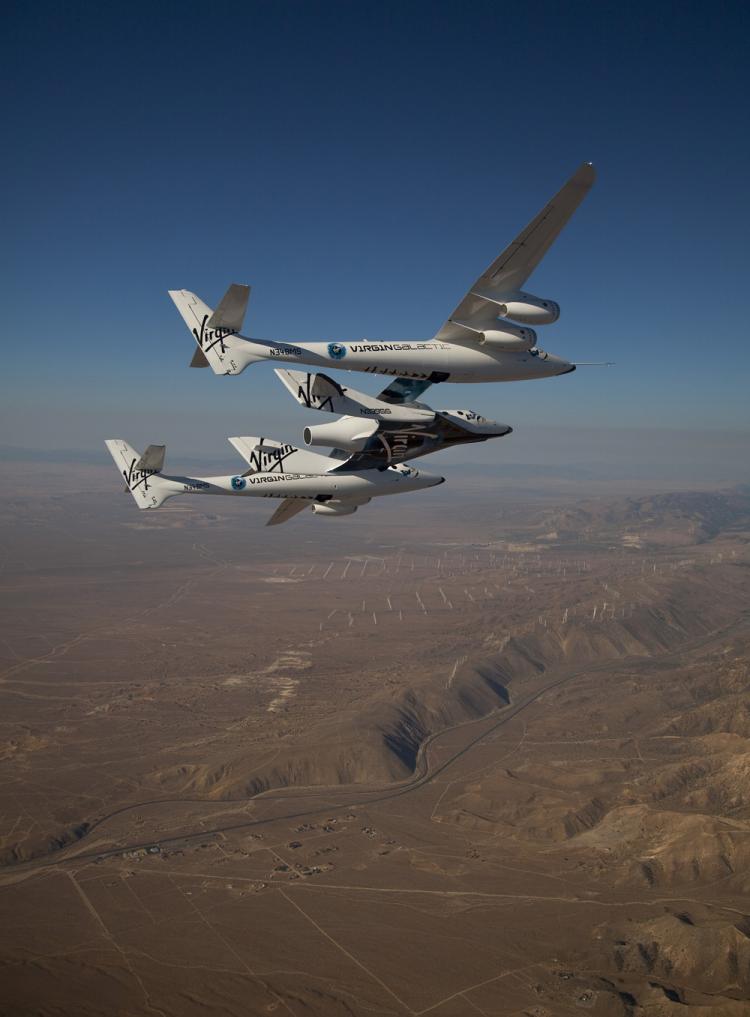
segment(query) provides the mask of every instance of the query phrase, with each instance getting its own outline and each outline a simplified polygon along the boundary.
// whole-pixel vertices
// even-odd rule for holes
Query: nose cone
[[[442,485],[445,481],[444,477],[420,471],[419,478],[420,486],[427,488]]]
[[[546,363],[550,369],[550,373],[556,376],[572,373],[576,370],[576,365],[561,357],[549,354]]]

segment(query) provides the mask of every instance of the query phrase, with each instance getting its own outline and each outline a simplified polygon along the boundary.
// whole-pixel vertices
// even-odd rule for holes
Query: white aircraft
[[[236,437],[228,439],[250,466],[243,473],[232,476],[193,477],[163,474],[165,445],[150,445],[141,456],[123,439],[109,439],[105,443],[139,509],[156,509],[174,495],[189,494],[221,495],[281,499],[281,503],[268,521],[267,526],[283,523],[311,504],[314,513],[329,516],[350,515],[374,497],[404,493],[436,486],[445,482],[443,477],[418,471],[405,465],[397,465],[384,469],[356,470],[348,467],[346,462],[262,438]]]
[[[314,513],[329,516],[350,515],[374,497],[423,489],[444,483],[443,477],[421,472],[404,462],[454,445],[483,441],[509,434],[513,429],[465,410],[435,411],[421,403],[406,404],[373,397],[342,386],[327,376],[277,369],[276,373],[299,404],[325,412],[345,414],[332,423],[305,428],[305,443],[332,448],[327,456],[261,437],[233,437],[228,439],[249,467],[235,476],[194,477],[163,474],[165,445],[150,445],[141,456],[123,439],[106,440],[106,445],[139,509],[159,508],[170,496],[189,493],[248,496],[283,499],[266,525],[274,525],[287,521],[311,503]]]
[[[270,360],[397,376],[396,388],[402,402],[415,398],[431,384],[441,382],[470,383],[534,379],[571,373],[577,365],[539,349],[533,327],[553,323],[560,316],[559,304],[522,291],[524,284],[594,183],[594,167],[586,162],[477,280],[431,341],[385,341],[375,340],[299,343],[249,338],[240,336],[251,288],[233,283],[214,312],[189,290],[168,291],[198,345],[191,367],[211,367],[216,374],[236,375],[255,362]]]
[[[309,426],[304,429],[305,445],[333,448],[332,456],[346,461],[335,469],[381,469],[460,444],[480,442],[510,434],[513,430],[510,426],[489,420],[469,410],[436,411],[423,404],[414,402],[400,403],[388,397],[388,391],[377,398],[343,386],[323,373],[312,374],[276,368],[275,373],[300,405],[323,412],[345,414],[331,423]]]

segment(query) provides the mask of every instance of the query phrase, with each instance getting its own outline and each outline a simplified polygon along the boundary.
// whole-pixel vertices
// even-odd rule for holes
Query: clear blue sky
[[[544,347],[575,360],[612,359],[618,366],[535,383],[441,388],[437,405],[466,405],[519,427],[711,430],[748,428],[750,172],[748,6],[740,3],[279,3],[19,5],[4,29],[2,67],[6,108],[2,169],[5,326],[1,443],[56,448],[94,448],[111,435],[166,442],[177,450],[223,450],[226,434],[269,433],[293,440],[305,421],[264,364],[233,380],[187,369],[194,347],[165,290],[185,286],[214,304],[231,280],[254,285],[247,330],[262,336],[304,339],[431,336],[473,280],[584,159],[595,162],[599,181],[526,288],[562,303],[562,320],[541,333]]]

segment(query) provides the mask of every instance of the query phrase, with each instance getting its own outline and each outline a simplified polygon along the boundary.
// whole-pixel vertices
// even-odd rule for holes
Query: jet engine
[[[321,446],[341,449],[353,452],[361,451],[365,446],[369,438],[378,430],[379,422],[375,419],[367,419],[363,420],[352,416],[344,416],[331,423],[306,427],[303,433],[305,444],[309,446]]]
[[[497,312],[499,316],[511,318],[516,321],[533,325],[551,324],[559,319],[560,307],[556,302],[536,297],[519,291],[514,293],[502,294],[497,297]]]
[[[536,345],[537,337],[533,329],[517,326],[505,321],[498,320],[495,328],[485,328],[477,337],[478,344],[506,352],[521,352],[529,350]]]
[[[315,514],[334,516],[350,515],[357,511],[358,506],[344,503],[334,504],[330,503],[322,504],[316,504],[311,507]]]

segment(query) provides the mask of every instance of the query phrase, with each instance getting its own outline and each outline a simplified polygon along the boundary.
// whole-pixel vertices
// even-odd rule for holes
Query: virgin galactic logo
[[[329,343],[327,347],[328,353],[330,357],[336,360],[343,359],[346,355],[347,351],[344,345],[337,343]]]

